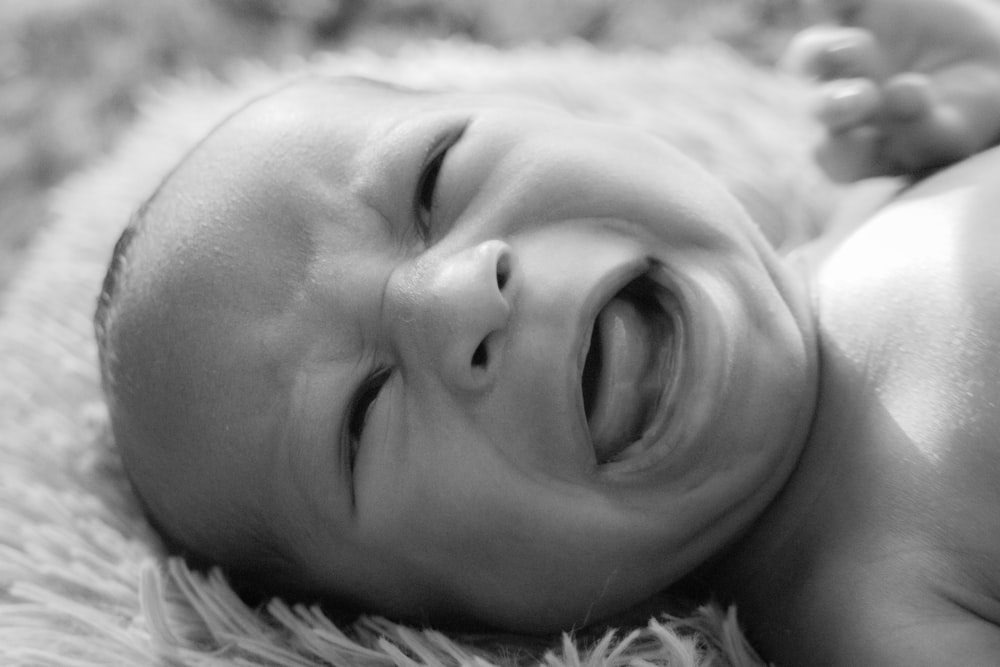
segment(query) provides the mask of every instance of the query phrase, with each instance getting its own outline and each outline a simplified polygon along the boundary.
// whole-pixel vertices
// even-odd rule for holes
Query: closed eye
[[[460,140],[465,130],[465,125],[450,131],[437,141],[430,151],[422,169],[418,180],[414,198],[414,207],[417,229],[422,239],[426,242],[430,241],[432,229],[432,215],[435,205],[438,182],[441,170],[450,149]]]
[[[416,209],[418,221],[429,227],[430,214],[433,207],[438,177],[445,157],[448,150],[441,150],[430,160],[422,174],[417,192]]]
[[[347,423],[347,438],[349,449],[349,464],[352,469],[363,437],[369,414],[382,388],[390,376],[391,371],[388,367],[378,370],[363,381],[351,402]]]

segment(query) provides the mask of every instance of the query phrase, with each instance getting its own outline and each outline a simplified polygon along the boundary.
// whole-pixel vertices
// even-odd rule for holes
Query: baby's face
[[[218,408],[191,410],[191,431],[206,433],[206,452],[188,453],[189,483],[229,522],[254,514],[280,537],[314,591],[335,593],[395,614],[470,615],[515,629],[542,630],[590,621],[657,592],[738,536],[772,498],[788,476],[810,423],[816,375],[812,325],[804,294],[730,197],[694,165],[657,140],[629,130],[585,122],[548,108],[480,96],[415,94],[363,83],[314,80],[295,85],[250,105],[213,134],[172,178],[158,203],[172,220],[149,250],[160,305],[142,324],[157,346],[188,345],[157,371],[185,379],[164,381],[160,401],[181,406],[196,399]]]

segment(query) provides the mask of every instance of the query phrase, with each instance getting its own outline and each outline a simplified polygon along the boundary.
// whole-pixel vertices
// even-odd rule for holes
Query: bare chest
[[[963,179],[960,174],[918,186],[886,207],[828,258],[817,277],[824,356],[848,377],[834,390],[862,398],[852,409],[886,421],[874,434],[857,434],[886,442],[909,464],[935,472],[971,491],[981,489],[990,500],[1000,502],[1000,153],[996,170],[978,170]]]
[[[918,187],[885,208],[829,257],[818,278],[824,358],[831,376],[824,380],[830,401],[821,438],[827,445],[823,467],[826,483],[817,482],[816,509],[827,514],[831,536],[849,546],[839,563],[858,562],[847,571],[876,573],[871,585],[892,581],[892,591],[936,589],[1000,623],[1000,240],[1000,168],[954,174]]]
[[[795,665],[803,655],[833,654],[889,631],[955,621],[1000,625],[1000,149],[936,176],[904,193],[821,259],[815,274],[821,353],[820,397],[814,429],[791,480],[751,532],[708,575],[721,597],[739,603],[752,637],[769,656]]]

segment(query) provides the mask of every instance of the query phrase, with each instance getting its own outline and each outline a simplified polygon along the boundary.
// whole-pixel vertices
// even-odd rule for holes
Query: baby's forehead
[[[320,78],[316,77],[293,82],[253,100],[231,115],[191,153],[194,160],[221,161],[252,164],[254,159],[271,161],[281,156],[312,157],[312,147],[326,155],[339,155],[345,158],[378,135],[381,128],[396,121],[410,107],[425,105],[430,93],[397,87],[383,82],[354,78]]]
[[[334,118],[341,122],[352,120],[358,122],[377,122],[380,115],[393,113],[397,109],[426,103],[436,96],[435,92],[398,85],[391,82],[361,77],[345,76],[317,76],[305,77],[289,82],[250,101],[232,115],[230,121],[237,121],[243,118],[262,118],[275,113],[284,113],[303,117],[312,116],[317,119]]]
[[[350,233],[353,227],[366,224],[373,212],[388,220],[395,209],[412,204],[412,198],[403,196],[429,150],[444,131],[482,113],[494,114],[542,106],[516,95],[451,91],[415,90],[369,79],[315,76],[294,81],[248,102],[218,126],[183,161],[160,190],[154,207],[171,220],[158,240],[166,246],[203,247],[232,248],[241,254],[261,255],[261,249],[316,240],[310,234]],[[311,254],[301,247],[295,253],[301,258]]]
[[[289,295],[302,283],[320,244],[330,246],[329,238],[343,238],[368,225],[373,217],[371,200],[363,195],[363,182],[371,174],[382,174],[387,163],[385,133],[406,123],[412,109],[423,108],[433,95],[364,79],[314,78],[299,80],[249,102],[208,134],[166,180],[147,208],[145,230],[139,244],[144,284],[155,283],[175,296],[181,294],[192,311],[196,310],[189,295],[197,282],[207,307],[222,301],[241,300],[243,312],[271,312],[282,309]]]
[[[293,222],[293,209],[322,205],[340,189],[355,181],[367,154],[391,126],[407,115],[405,109],[428,95],[371,80],[315,77],[293,82],[247,103],[210,132],[173,171],[155,197],[154,208],[165,210],[171,221],[169,232],[186,227],[206,230],[208,220],[219,234],[237,220],[242,224],[269,224],[276,219]]]
[[[248,155],[269,150],[276,154],[310,156],[309,146],[327,156],[338,156],[344,159],[372,144],[382,143],[401,127],[421,117],[445,115],[474,115],[485,110],[525,111],[531,109],[552,112],[555,108],[532,95],[502,88],[495,90],[422,89],[403,86],[390,82],[360,77],[332,76],[312,76],[288,83],[249,102],[220,125],[195,152],[207,152],[232,162],[248,162]]]
[[[502,88],[497,90],[417,89],[365,78],[311,76],[288,83],[251,101],[221,124],[188,157],[189,168],[200,171],[198,178],[212,183],[224,176],[228,182],[239,182],[245,191],[274,192],[281,186],[297,189],[317,178],[328,185],[352,181],[395,164],[433,140],[429,136],[460,117],[470,119],[485,112],[491,114],[562,111],[529,94]]]

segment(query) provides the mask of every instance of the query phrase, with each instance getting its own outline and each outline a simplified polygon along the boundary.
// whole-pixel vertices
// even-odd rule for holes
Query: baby
[[[765,657],[789,665],[996,664],[1000,658],[1000,384],[1000,229],[991,217],[1000,204],[1000,152],[981,152],[1000,137],[1000,6],[989,0],[830,0],[825,7],[850,27],[809,32],[792,51],[794,64],[827,80],[819,114],[831,131],[822,162],[840,178],[925,171],[963,160],[867,211],[865,225],[839,224],[837,234],[780,257],[722,187],[669,146],[632,130],[586,122],[542,106],[479,95],[422,93],[363,80],[307,78],[260,97],[229,117],[195,148],[142,207],[116,247],[96,316],[104,385],[116,440],[137,494],[163,534],[190,557],[224,565],[233,576],[281,594],[326,599],[419,622],[467,620],[529,633],[566,629],[610,616],[685,578],[738,605]]]

